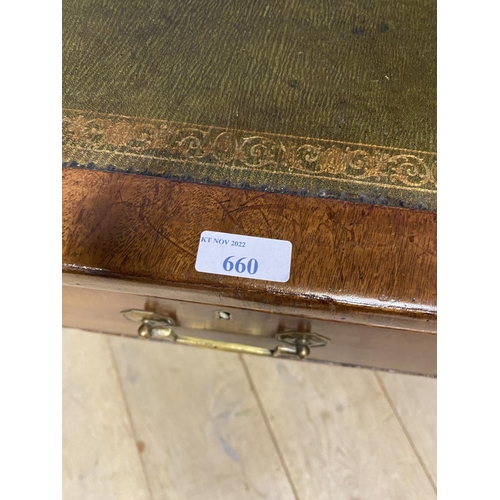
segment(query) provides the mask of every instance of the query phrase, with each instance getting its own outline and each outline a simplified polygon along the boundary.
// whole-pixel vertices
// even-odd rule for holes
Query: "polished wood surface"
[[[276,344],[275,335],[280,332],[301,331],[318,333],[332,339],[325,348],[314,349],[309,359],[430,375],[436,375],[436,215],[432,213],[285,195],[267,194],[109,172],[63,168],[63,326],[116,334],[135,335],[138,326],[123,318],[121,311],[130,308],[159,312],[172,316],[185,335],[273,348]],[[293,244],[290,280],[286,284],[201,273],[194,268],[200,234],[208,230],[287,240]],[[231,313],[231,322],[215,320],[215,312],[222,308]]]
[[[436,213],[348,203],[324,199],[262,193],[91,170],[63,168],[63,271],[195,290],[245,302],[295,308],[306,311],[328,311],[333,317],[355,312],[367,315],[387,314],[420,322],[434,323],[436,318]],[[285,284],[199,273],[194,268],[200,233],[209,230],[287,240],[293,243],[291,279]]]

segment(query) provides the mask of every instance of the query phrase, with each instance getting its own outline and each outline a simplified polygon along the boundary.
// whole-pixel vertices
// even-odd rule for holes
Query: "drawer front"
[[[122,312],[132,310],[149,312],[164,316],[172,322],[172,326],[154,331],[151,340],[161,339],[205,347],[209,346],[246,353],[253,350],[255,354],[280,354],[279,350],[284,346],[283,355],[292,358],[299,358],[290,354],[290,340],[312,338],[305,362],[329,362],[435,376],[436,372],[436,334],[402,329],[385,328],[323,319],[305,319],[299,316],[271,313],[241,308],[220,306],[134,294],[64,285],[63,290],[63,326],[105,333],[137,337],[141,322],[127,319]],[[327,338],[324,342],[313,342],[318,338]],[[169,329],[172,335],[161,335]],[[230,349],[225,349],[227,343],[231,343]]]

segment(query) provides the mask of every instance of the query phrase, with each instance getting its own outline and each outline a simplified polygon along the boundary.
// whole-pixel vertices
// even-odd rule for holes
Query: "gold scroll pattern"
[[[111,115],[93,114],[66,109],[63,114],[63,145],[70,149],[97,151],[165,160],[166,166],[170,160],[218,166],[241,167],[299,175],[316,176],[390,186],[412,188],[433,192],[437,190],[437,162],[436,153],[405,150],[378,146],[355,144],[274,134],[250,132],[213,127]]]

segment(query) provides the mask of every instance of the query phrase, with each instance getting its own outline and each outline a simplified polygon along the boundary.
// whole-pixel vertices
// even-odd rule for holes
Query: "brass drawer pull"
[[[138,329],[138,335],[142,338],[153,338],[165,340],[175,343],[240,353],[267,356],[287,356],[302,359],[309,357],[311,347],[323,347],[330,340],[326,337],[313,333],[289,332],[276,334],[275,338],[289,345],[278,345],[272,349],[228,342],[218,341],[194,337],[177,335],[173,329],[175,322],[169,317],[148,311],[132,310],[126,310],[121,312],[127,319],[141,323]]]

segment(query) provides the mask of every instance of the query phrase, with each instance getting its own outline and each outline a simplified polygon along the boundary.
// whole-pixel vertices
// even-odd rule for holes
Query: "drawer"
[[[294,340],[305,336],[310,344],[310,353],[302,362],[326,362],[408,372],[429,375],[436,375],[436,335],[432,333],[317,319],[310,319],[299,316],[272,313],[240,308],[199,303],[66,285],[63,289],[63,325],[67,327],[140,338],[137,332],[142,322],[126,319],[124,311],[140,311],[155,313],[169,319],[173,325],[166,325],[175,337],[165,337],[154,333],[149,339],[175,343],[172,339],[177,338],[180,344],[188,337],[190,344],[205,347],[214,341],[212,347],[224,349],[224,343],[231,343],[230,350],[263,355],[268,350],[270,356],[277,346],[292,348]],[[281,356],[298,360],[298,356],[285,351]]]

